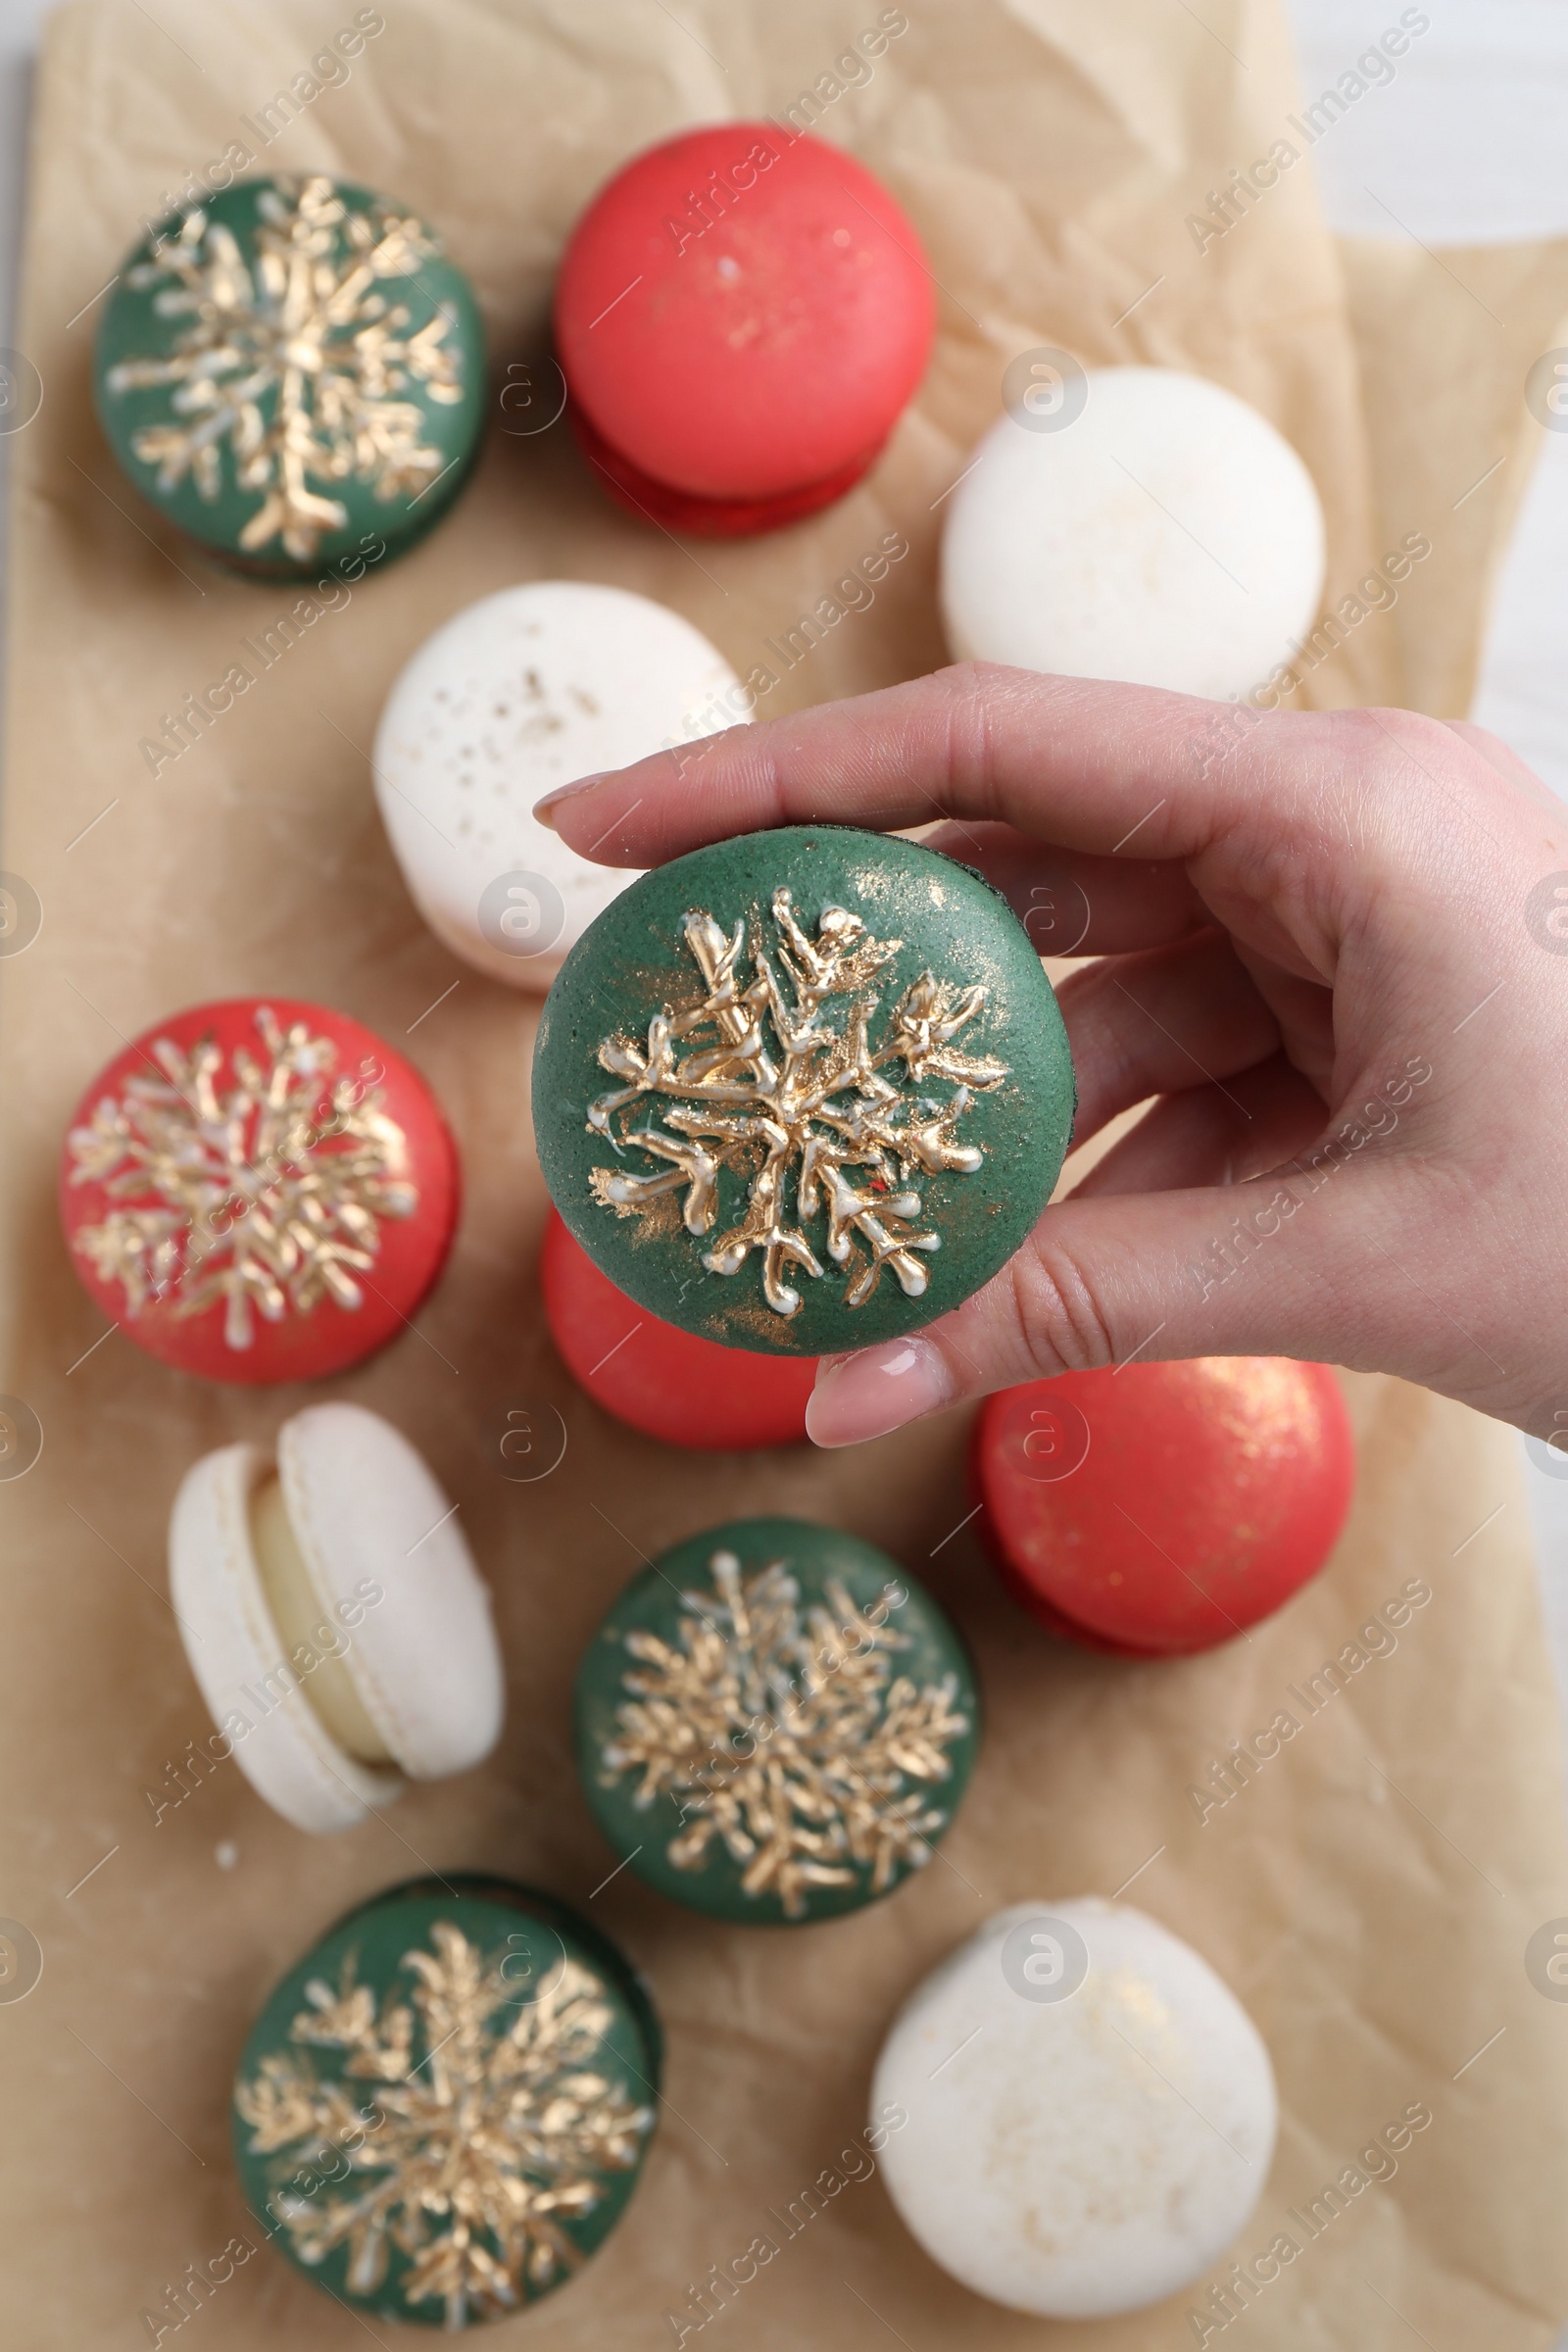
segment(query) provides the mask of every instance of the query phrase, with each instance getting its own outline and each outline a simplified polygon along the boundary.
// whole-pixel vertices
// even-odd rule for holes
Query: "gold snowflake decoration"
[[[790,891],[779,887],[771,898],[781,978],[762,948],[754,952],[755,977],[744,983],[745,920],[729,936],[709,912],[687,912],[682,935],[707,986],[702,999],[679,1012],[664,1008],[650,1020],[645,1044],[619,1034],[600,1045],[600,1065],[628,1083],[592,1102],[587,1123],[621,1154],[629,1147],[665,1165],[654,1174],[596,1167],[589,1178],[595,1200],[622,1215],[646,1215],[668,1194],[684,1187],[683,1221],[689,1234],[707,1238],[716,1221],[718,1172],[725,1165],[750,1174],[746,1214],[704,1252],[702,1264],[716,1275],[734,1276],[757,1250],[767,1305],[787,1318],[802,1304],[788,1269],[818,1279],[825,1271],[803,1227],[823,1217],[826,1256],[849,1273],[846,1303],[857,1308],[873,1295],[886,1264],[907,1297],[919,1298],[928,1286],[922,1255],[940,1249],[940,1235],[917,1229],[923,1204],[910,1180],[978,1170],[983,1151],[955,1137],[975,1090],[996,1088],[1009,1073],[1006,1063],[959,1052],[952,1041],[982,1011],[990,993],[981,985],[959,991],[923,970],[893,1006],[883,1043],[870,1040],[880,998],[869,984],[904,943],[872,939],[858,914],[830,905],[809,939],[795,916]],[[628,1113],[654,1096],[670,1099],[662,1127],[629,1125]],[[901,1091],[888,1072],[918,1087],[945,1080],[955,1087],[948,1101]],[[827,1009],[843,999],[843,1019],[835,1025]]]
[[[310,483],[367,482],[383,501],[423,490],[445,469],[449,457],[424,439],[425,413],[406,392],[416,381],[441,405],[463,399],[460,355],[446,343],[450,320],[442,312],[411,334],[411,309],[380,290],[384,282],[410,278],[439,249],[416,219],[400,216],[378,198],[368,214],[349,207],[324,175],[264,187],[256,197],[260,220],[249,257],[229,228],[198,206],[183,217],[178,232],[126,273],[131,288],[160,287],[153,306],[161,318],[184,321],[167,354],[123,360],[107,370],[107,391],[171,386],[172,419],[146,425],[132,436],[132,449],[168,491],[189,474],[203,500],[215,503],[222,490],[221,447],[229,443],[237,487],[262,499],[239,535],[239,547],[251,553],[277,539],[296,561],[310,561],[322,535],[346,525],[347,507]]]
[[[380,2009],[350,1955],[336,1990],[319,1979],[306,1984],[307,2007],[290,2024],[292,2041],[340,2054],[330,2072],[309,2055],[272,2054],[236,2086],[235,2105],[253,2131],[250,2151],[266,2158],[288,2151],[274,2175],[283,2183],[320,2157],[349,2176],[340,2196],[304,2195],[283,2185],[270,2201],[302,2263],[312,2268],[346,2247],[348,2291],[370,2296],[386,2279],[392,2248],[410,2258],[397,2289],[408,2306],[438,2303],[448,2329],[503,2315],[561,2282],[583,2259],[565,2228],[600,2204],[607,2175],[635,2168],[655,2118],[606,2064],[605,2039],[615,2014],[600,1977],[570,1957],[527,1993],[506,1972],[509,1955],[489,1959],[454,1925],[439,1921],[400,1964],[416,1979],[411,2005],[388,1995]],[[375,2085],[369,2127],[355,2082]]]
[[[135,1070],[68,1136],[72,1185],[98,1184],[116,1204],[102,1220],[76,1229],[72,1244],[101,1281],[122,1285],[127,1317],[172,1295],[177,1315],[194,1316],[222,1301],[225,1346],[240,1350],[252,1345],[257,1313],[269,1323],[311,1310],[327,1296],[346,1310],[359,1307],[365,1295],[356,1277],[373,1266],[380,1248],[380,1219],[408,1219],[418,1205],[403,1128],[383,1110],[381,1089],[358,1077],[329,1078],[337,1048],[297,1020],[285,1031],[265,1004],[254,1015],[263,1053],[236,1047],[230,1055],[209,1035],[185,1051],[167,1039],[154,1041],[150,1056],[164,1074]]]
[[[952,1673],[923,1689],[893,1671],[890,1654],[910,1644],[885,1622],[898,1588],[865,1612],[836,1579],[826,1581],[826,1600],[801,1612],[799,1584],[781,1561],[745,1578],[737,1555],[720,1549],[710,1560],[711,1592],[686,1593],[674,1642],[642,1629],[625,1635],[625,1649],[640,1663],[621,1678],[632,1696],[617,1708],[615,1738],[602,1752],[608,1785],[631,1770],[642,1775],[632,1801],[645,1808],[666,1793],[678,1801],[683,1826],[666,1850],[676,1869],[700,1870],[716,1839],[740,1868],[744,1894],[776,1896],[787,1919],[804,1917],[810,1887],[851,1886],[864,1869],[873,1894],[889,1888],[897,1869],[923,1866],[948,1815],[925,1801],[926,1788],[952,1776],[948,1750],[969,1729]]]

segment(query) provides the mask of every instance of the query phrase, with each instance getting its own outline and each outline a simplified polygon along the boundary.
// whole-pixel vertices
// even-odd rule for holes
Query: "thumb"
[[[922,1331],[850,1354],[823,1358],[807,1413],[808,1434],[821,1447],[858,1444],[969,1397],[1065,1371],[1210,1354],[1286,1354],[1309,1360],[1386,1364],[1400,1348],[1399,1269],[1370,1236],[1392,1206],[1375,1175],[1314,1155],[1235,1187],[1072,1200],[1048,1209],[1021,1250],[982,1292]]]

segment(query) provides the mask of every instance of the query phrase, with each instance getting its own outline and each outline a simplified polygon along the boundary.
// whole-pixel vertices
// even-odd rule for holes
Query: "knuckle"
[[[1071,710],[1094,682],[1055,676],[990,661],[966,660],[938,670],[921,682],[923,717],[940,733],[940,750],[957,797],[969,815],[1000,815],[1005,743],[1032,729],[1048,728],[1055,716]]]
[[[938,696],[946,771],[952,780],[959,801],[972,809],[983,808],[992,783],[993,749],[989,710],[997,680],[1004,674],[996,664],[964,661],[937,673],[931,682]]]
[[[1421,713],[1392,707],[1336,712],[1332,721],[1335,734],[1353,748],[1356,764],[1364,778],[1382,788],[1409,789],[1412,767],[1430,776],[1436,769],[1454,771],[1455,739],[1444,722]]]
[[[1038,1376],[1053,1376],[1062,1371],[1102,1368],[1116,1361],[1116,1344],[1095,1278],[1066,1246],[1046,1231],[1038,1233],[1013,1263],[1012,1304],[1017,1319],[1019,1351]]]
[[[1249,832],[1262,873],[1284,884],[1289,864],[1304,853],[1320,873],[1332,870],[1349,840],[1381,865],[1393,857],[1405,858],[1414,809],[1428,816],[1434,789],[1464,802],[1470,798],[1466,760],[1451,731],[1441,721],[1395,708],[1367,708],[1301,713],[1297,721],[1299,760],[1278,779],[1281,791],[1262,828]]]

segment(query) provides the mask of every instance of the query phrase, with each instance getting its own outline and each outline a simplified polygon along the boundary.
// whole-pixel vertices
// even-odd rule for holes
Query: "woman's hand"
[[[604,862],[647,866],[728,835],[788,823],[832,822],[891,830],[945,819],[930,843],[985,873],[1010,900],[1041,951],[1097,958],[1059,990],[1080,1089],[1075,1146],[1134,1105],[1152,1103],[983,1292],[916,1336],[823,1361],[808,1421],[818,1445],[853,1444],[974,1395],[1074,1367],[1217,1353],[1286,1354],[1399,1373],[1544,1436],[1568,1424],[1568,809],[1493,737],[1399,710],[1271,714],[1138,688],[967,664],[896,688],[711,737],[554,793],[541,807],[569,846]]]

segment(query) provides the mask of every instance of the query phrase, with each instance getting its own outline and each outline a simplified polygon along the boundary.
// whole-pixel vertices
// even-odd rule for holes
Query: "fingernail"
[[[535,819],[552,831],[556,830],[553,812],[562,803],[586,793],[605,780],[605,775],[611,771],[603,771],[574,780],[554,789],[534,804],[532,813]]]
[[[820,1447],[838,1447],[881,1436],[941,1408],[954,1400],[954,1383],[943,1355],[931,1343],[917,1337],[886,1343],[847,1356],[822,1360],[806,1415],[808,1437]]]

